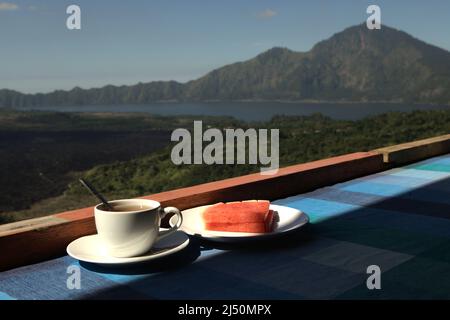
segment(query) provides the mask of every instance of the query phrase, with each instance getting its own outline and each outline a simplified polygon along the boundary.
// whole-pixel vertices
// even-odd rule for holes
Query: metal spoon
[[[81,178],[79,180],[83,186],[89,190],[91,194],[92,194],[100,200],[109,210],[114,211],[113,207],[112,207],[104,197],[104,196],[99,193],[90,183],[85,180]]]

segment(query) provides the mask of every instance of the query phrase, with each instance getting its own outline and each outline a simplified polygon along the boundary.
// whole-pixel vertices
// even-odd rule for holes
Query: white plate
[[[189,243],[189,237],[184,232],[178,231],[156,242],[151,250],[146,254],[139,256],[127,258],[118,258],[107,255],[103,247],[97,234],[88,236],[82,237],[70,243],[67,248],[67,253],[72,257],[81,261],[98,264],[106,266],[116,266],[125,265],[145,262],[161,258],[177,252],[186,247]]]
[[[245,240],[270,238],[299,228],[307,224],[309,220],[308,216],[299,210],[294,208],[284,206],[271,204],[270,209],[276,212],[277,220],[273,231],[269,233],[254,233],[232,232],[209,231],[204,228],[204,224],[202,218],[203,211],[210,205],[193,208],[182,211],[183,217],[183,222],[180,229],[190,235],[204,238],[209,240],[223,242],[235,242]],[[170,220],[171,226],[176,221],[173,216]]]

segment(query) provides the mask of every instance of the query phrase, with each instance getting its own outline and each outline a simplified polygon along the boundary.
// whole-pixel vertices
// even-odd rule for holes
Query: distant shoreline
[[[381,100],[373,101],[357,101],[349,100],[351,101],[340,100],[336,101],[330,100],[289,100],[277,99],[273,100],[253,99],[245,99],[241,100],[214,100],[192,101],[172,101],[175,103],[217,103],[225,103],[229,102],[231,103],[235,102],[252,103],[270,103],[272,102],[292,104],[403,104],[422,105],[445,106],[450,106],[450,104],[443,104],[427,102],[416,102],[394,101],[385,101]],[[166,101],[161,101],[159,102],[153,102],[156,103],[166,103]],[[167,103],[171,103],[168,100]]]
[[[194,116],[232,117],[238,120],[251,121],[267,121],[276,116],[305,116],[320,113],[333,119],[346,120],[356,120],[375,115],[390,112],[406,112],[418,110],[450,110],[450,105],[390,102],[358,102],[304,101],[298,102],[281,100],[277,101],[259,100],[245,100],[235,101],[213,100],[215,101],[187,102],[163,101],[145,104],[116,104],[64,106],[42,106],[10,108],[9,110],[26,111],[40,111],[82,113],[144,113],[163,116]]]
[[[381,104],[404,105],[418,105],[441,106],[450,107],[450,103],[446,104],[444,103],[422,102],[387,101],[382,100],[370,101],[360,101],[348,100],[350,101],[340,100],[336,101],[330,100],[296,100],[276,99],[272,100],[256,99],[226,100],[213,99],[211,100],[160,100],[143,103],[131,103],[97,104],[67,104],[61,105],[40,105],[25,107],[8,107],[0,106],[0,108],[14,109],[18,110],[22,109],[37,108],[54,108],[77,107],[126,106],[143,106],[155,104],[180,104],[187,103],[191,104],[196,103],[271,103],[296,104],[335,104],[339,105],[348,104]]]

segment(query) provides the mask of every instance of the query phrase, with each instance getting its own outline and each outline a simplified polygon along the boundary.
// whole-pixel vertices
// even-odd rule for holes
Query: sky
[[[316,43],[350,26],[364,22],[369,15],[365,12],[369,4],[381,6],[381,23],[407,32],[420,39],[450,51],[450,0],[387,0],[383,1],[349,0],[334,1],[330,0],[152,0],[71,0],[34,0],[0,0],[0,88],[6,88],[28,93],[49,92],[58,89],[70,89],[76,86],[84,88],[99,87],[109,84],[121,85],[158,80],[175,80],[183,82],[200,77],[215,68],[238,61],[246,60],[274,46],[286,47],[298,51],[307,51]],[[66,26],[66,7],[76,3],[81,9],[81,30],[68,30]]]

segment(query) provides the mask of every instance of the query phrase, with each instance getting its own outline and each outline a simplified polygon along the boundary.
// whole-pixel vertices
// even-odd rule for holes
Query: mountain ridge
[[[248,60],[234,63],[217,68],[197,79],[182,83],[175,81],[157,81],[120,86],[108,85],[100,88],[84,89],[77,87],[67,91],[57,90],[49,93],[25,94],[12,90],[4,89],[0,90],[0,106],[9,107],[84,105],[119,104],[142,104],[163,101],[209,101],[262,100],[309,101],[362,102],[373,102],[377,101],[394,102],[450,104],[450,52],[413,37],[407,33],[384,25],[381,30],[368,30],[364,24],[349,27],[314,45],[309,51],[299,52],[281,47],[274,47]]]

